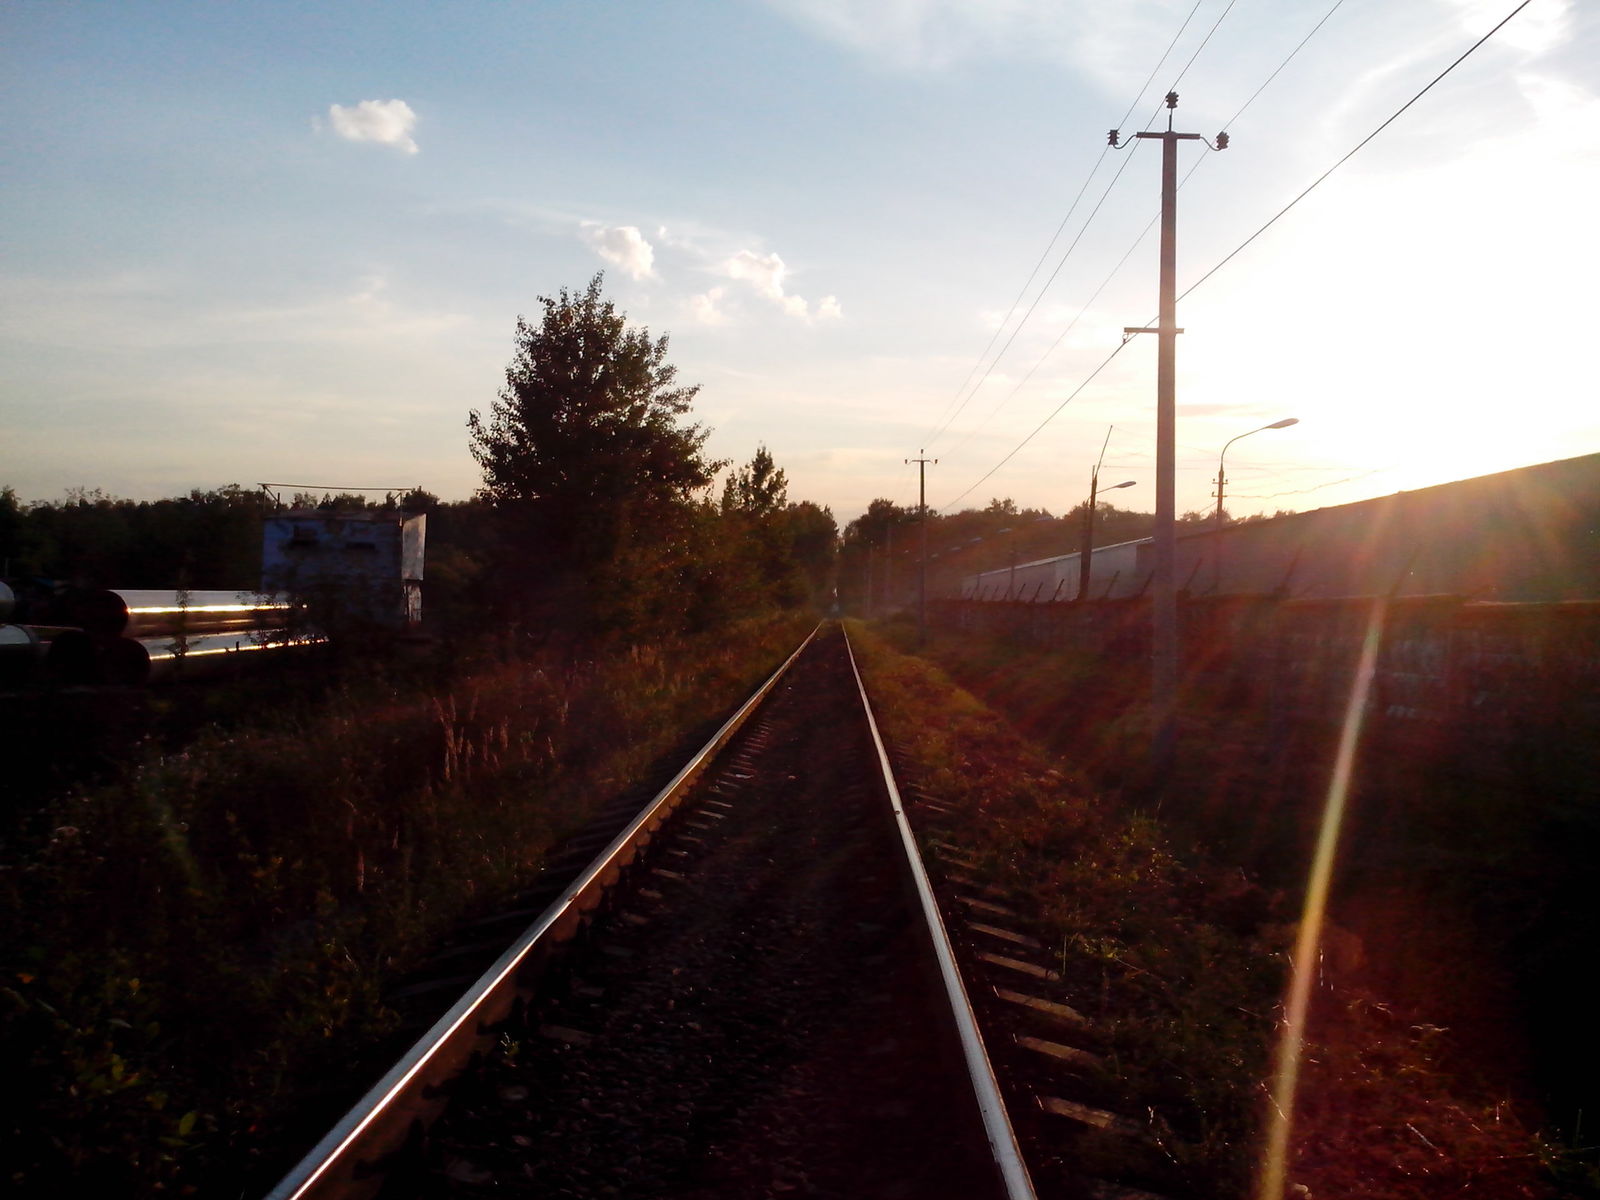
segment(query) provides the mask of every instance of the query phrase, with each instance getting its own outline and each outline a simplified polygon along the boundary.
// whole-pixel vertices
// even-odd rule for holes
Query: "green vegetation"
[[[1281,966],[1238,928],[1239,914],[1262,902],[1235,878],[1191,869],[1177,860],[1154,822],[1120,815],[1097,797],[1087,780],[1023,739],[1003,719],[922,659],[903,656],[851,627],[877,712],[901,767],[962,814],[956,839],[985,866],[987,878],[1033,903],[1037,933],[1054,947],[1075,1007],[1092,1015],[1113,1046],[1119,1107],[1128,1112],[1158,1111],[1156,1156],[1101,1141],[1075,1149],[1087,1168],[1117,1175],[1132,1169],[1194,1197],[1247,1195],[1257,1109],[1255,1081],[1263,1077]]]
[[[6,1177],[15,1192],[34,1195],[67,1179],[107,1195],[230,1193],[283,1167],[293,1134],[395,1022],[384,989],[433,950],[446,929],[525,888],[548,849],[603,804],[680,755],[798,641],[831,591],[835,524],[827,508],[788,501],[786,477],[763,446],[713,500],[717,464],[701,457],[705,431],[683,421],[696,388],[676,386],[664,340],[628,328],[594,279],[583,293],[545,300],[541,323],[518,322],[517,349],[497,405],[470,418],[471,446],[486,472],[479,497],[450,505],[419,489],[394,497],[296,495],[293,503],[341,509],[403,505],[429,513],[426,612],[434,652],[410,661],[375,644],[267,689],[246,679],[200,697],[143,697],[125,735],[113,736],[111,714],[51,693],[47,700],[107,726],[57,744],[118,746],[94,771],[40,765],[27,804],[6,812],[0,866],[0,1031],[12,1085],[32,1106],[8,1118]],[[267,497],[235,487],[144,505],[83,492],[60,504],[25,505],[0,492],[0,552],[10,569],[106,586],[254,588]],[[197,723],[196,709],[231,715]]]
[[[284,1151],[275,1141],[303,1104],[391,1025],[382,990],[426,953],[449,925],[517,891],[551,845],[755,683],[803,633],[809,620],[798,616],[735,626],[695,641],[656,641],[590,661],[511,651],[487,652],[439,683],[392,669],[253,729],[203,735],[180,753],[136,763],[121,779],[56,800],[34,815],[0,861],[0,1030],[14,1086],[32,1105],[8,1118],[7,1178],[17,1194],[36,1194],[66,1178],[119,1196],[216,1188],[245,1174],[256,1156]]]
[[[938,772],[939,784],[982,804],[985,820],[962,839],[983,847],[1000,883],[1031,895],[1061,946],[1065,976],[1106,997],[1128,1094],[1149,1096],[1173,1128],[1162,1142],[1195,1195],[1249,1195],[1269,1038],[1275,1033],[1282,976],[1299,917],[1296,872],[1305,870],[1305,827],[1314,822],[1329,749],[1299,740],[1289,762],[1277,762],[1251,714],[1192,690],[1180,726],[1179,767],[1158,813],[1142,810],[1124,785],[1139,777],[1150,730],[1140,681],[1090,656],[936,635],[925,653],[1009,720],[952,687],[924,660],[889,660],[904,682],[884,708],[906,755]],[[1428,847],[1400,873],[1391,857],[1380,889],[1377,858],[1360,865],[1335,900],[1334,923],[1324,940],[1296,1123],[1294,1179],[1313,1194],[1382,1198],[1453,1196],[1464,1190],[1499,1196],[1583,1195],[1583,1161],[1519,1117],[1536,1111],[1504,1068],[1509,978],[1461,892],[1484,885],[1484,874],[1460,872],[1461,837],[1440,840],[1447,818],[1421,811],[1411,848]],[[904,649],[913,637],[899,622],[884,629]],[[1523,833],[1523,868],[1539,855]],[[1512,863],[1481,865],[1511,880]],[[1458,793],[1447,807],[1465,825]],[[1456,882],[1446,883],[1445,862],[1455,863]]]

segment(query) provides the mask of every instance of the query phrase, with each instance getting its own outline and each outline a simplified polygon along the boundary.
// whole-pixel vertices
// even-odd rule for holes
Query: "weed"
[[[361,1049],[393,1028],[383,988],[428,953],[443,929],[524,885],[548,848],[714,713],[736,701],[805,631],[798,618],[750,623],[710,638],[602,653],[589,660],[530,658],[486,645],[442,683],[381,668],[301,704],[203,734],[179,753],[148,753],[108,783],[84,786],[41,807],[0,857],[0,1040],[32,1108],[14,1121],[6,1172],[17,1195],[40,1190],[67,1176],[119,1196],[194,1191],[248,1174],[253,1161],[285,1154],[280,1142],[307,1096],[350,1069]]]

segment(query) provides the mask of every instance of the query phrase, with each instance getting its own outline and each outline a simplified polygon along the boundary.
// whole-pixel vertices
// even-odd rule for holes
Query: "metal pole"
[[[1087,599],[1091,580],[1094,533],[1094,522],[1097,488],[1098,466],[1091,473],[1091,489],[1085,513],[1084,530],[1080,552],[1080,579],[1077,599],[1081,601]]]
[[[1225,443],[1219,455],[1219,469],[1217,479],[1217,502],[1214,525],[1215,533],[1220,534],[1224,526],[1225,458],[1227,451],[1234,442],[1259,432],[1287,428],[1299,423],[1299,418],[1286,418],[1236,436]],[[1215,554],[1216,564],[1214,571],[1218,588],[1221,582],[1221,539],[1217,536]]]

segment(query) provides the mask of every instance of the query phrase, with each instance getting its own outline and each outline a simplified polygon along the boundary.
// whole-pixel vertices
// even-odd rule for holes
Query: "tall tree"
[[[721,504],[724,514],[736,512],[756,517],[764,517],[781,510],[787,501],[787,486],[786,471],[777,467],[769,451],[763,444],[758,448],[749,465],[730,473],[725,483]]]
[[[646,537],[668,508],[709,483],[719,465],[701,456],[708,431],[682,420],[699,388],[676,386],[676,368],[666,361],[668,338],[651,339],[646,328],[629,329],[625,317],[601,292],[603,276],[597,273],[584,291],[539,298],[545,312],[538,324],[518,317],[514,356],[506,371],[506,381],[487,417],[474,410],[469,415],[470,446],[485,475],[479,495],[492,505],[520,558],[535,570],[589,568],[611,561],[630,538]]]

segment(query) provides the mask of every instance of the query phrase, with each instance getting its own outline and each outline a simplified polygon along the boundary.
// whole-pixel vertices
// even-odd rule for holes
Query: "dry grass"
[[[584,663],[486,653],[442,687],[377,675],[316,701],[302,713],[198,738],[185,752],[138,762],[119,780],[56,800],[5,851],[0,867],[0,1039],[29,1109],[8,1121],[7,1175],[16,1194],[40,1192],[67,1177],[119,1196],[188,1192],[241,1176],[307,1087],[336,1075],[393,1022],[381,999],[385,983],[412,965],[446,926],[518,888],[551,845],[714,713],[732,704],[802,636],[809,622],[798,618],[749,623],[698,641],[635,647]]]
[[[1113,1039],[1125,1104],[1133,1111],[1153,1106],[1167,1187],[1190,1196],[1238,1197],[1251,1194],[1266,1102],[1264,1085],[1293,932],[1293,900],[1257,887],[1242,871],[1208,863],[1155,818],[1119,810],[1061,758],[1043,749],[925,660],[896,653],[887,642],[853,631],[879,714],[906,769],[970,815],[961,837],[1007,890],[1027,897],[1055,945],[1076,1006],[1094,1014]],[[1408,1200],[1447,1196],[1542,1197],[1585,1193],[1582,1166],[1567,1163],[1519,1120],[1511,1105],[1454,1068],[1440,1032],[1419,1013],[1401,1014],[1365,990],[1359,942],[1336,930],[1316,989],[1290,1177],[1302,1196]],[[1119,757],[1137,753],[1140,716],[1135,708],[1094,710],[1069,703],[1089,682],[1067,665],[968,643],[933,650],[1037,730],[1077,723],[1067,736],[1075,746],[1095,748],[1097,776],[1116,777]],[[1250,771],[1241,769],[1228,793],[1235,803],[1249,805]]]

